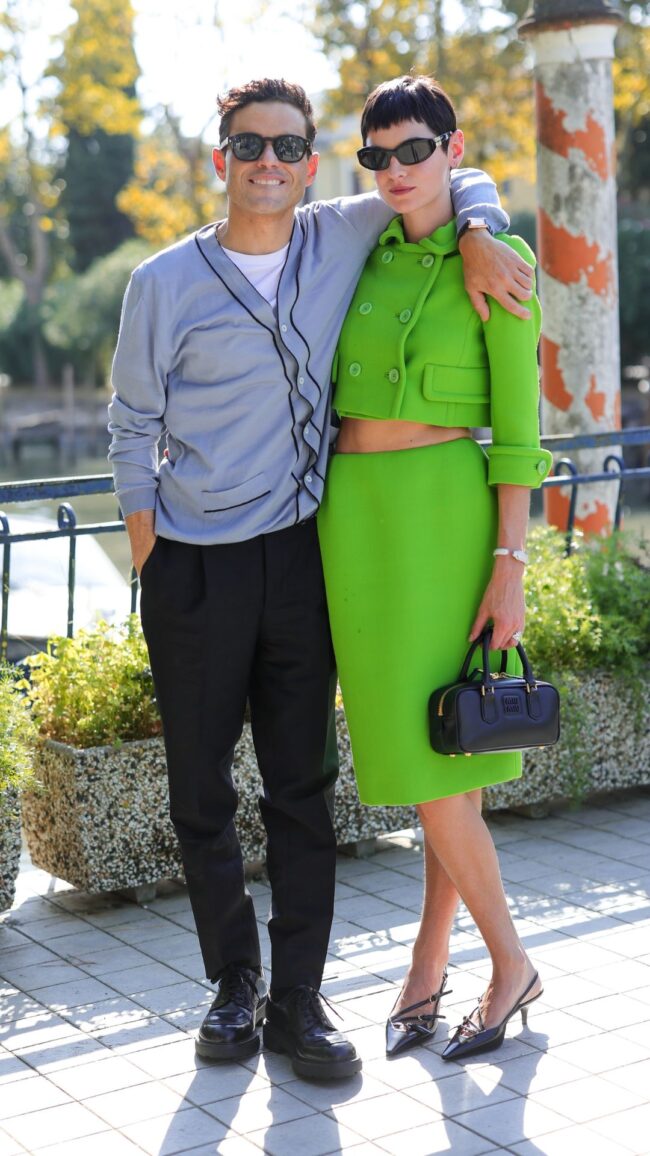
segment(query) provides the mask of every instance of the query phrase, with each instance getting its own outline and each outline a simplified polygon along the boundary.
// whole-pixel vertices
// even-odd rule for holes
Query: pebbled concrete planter
[[[119,747],[99,747],[83,750],[46,739],[38,752],[36,770],[43,790],[25,793],[22,806],[24,826],[32,862],[76,887],[90,892],[139,888],[182,873],[175,833],[170,821],[165,755],[161,738],[126,743]]]
[[[0,911],[8,910],[12,906],[15,895],[15,886],[19,868],[21,849],[21,834],[20,801],[17,791],[8,789],[0,797]]]
[[[39,753],[37,773],[45,789],[23,795],[23,819],[31,855],[36,865],[80,888],[90,891],[135,889],[137,898],[146,898],[142,890],[160,880],[183,874],[175,834],[170,822],[164,748],[161,738],[83,751],[47,740]],[[485,810],[526,808],[531,814],[542,813],[553,803],[650,783],[650,706],[610,675],[596,674],[581,683],[578,710],[564,704],[563,739],[557,747],[527,754],[522,779],[484,790]],[[358,800],[344,712],[337,710],[337,729],[341,768],[336,794],[335,824],[338,844],[371,845],[376,837],[410,827],[417,821],[415,810],[409,807],[364,807]],[[247,863],[257,863],[265,858],[265,833],[257,805],[261,785],[250,729],[247,724],[236,750],[233,773],[239,794],[237,827]]]
[[[83,750],[46,739],[39,750],[36,770],[43,789],[23,796],[23,822],[32,861],[39,867],[87,892],[133,889],[140,900],[151,896],[146,888],[163,879],[182,875],[182,866],[175,835],[168,813],[169,805],[163,740],[159,738]],[[412,826],[416,813],[410,808],[364,808],[358,800],[343,712],[338,712],[337,723],[342,767],[336,795],[336,828],[339,845],[372,841],[379,835]],[[261,786],[250,728],[247,724],[236,750],[233,771],[239,795],[237,826],[247,864],[264,860],[266,836],[257,805]]]

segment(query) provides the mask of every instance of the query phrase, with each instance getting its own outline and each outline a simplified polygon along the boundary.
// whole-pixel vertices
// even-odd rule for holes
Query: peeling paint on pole
[[[535,51],[536,112],[538,145],[538,230],[539,280],[544,316],[541,346],[543,427],[546,434],[596,432],[620,428],[620,376],[614,120],[611,61],[619,18],[603,0],[564,1],[540,0],[533,16],[522,24],[521,31],[530,37]],[[586,531],[602,533],[612,528],[616,494],[615,485],[597,483],[579,489],[576,523]],[[569,502],[568,492],[557,488],[547,491],[546,513],[550,523],[566,527]],[[585,450],[577,456],[580,472],[602,471],[602,453]]]

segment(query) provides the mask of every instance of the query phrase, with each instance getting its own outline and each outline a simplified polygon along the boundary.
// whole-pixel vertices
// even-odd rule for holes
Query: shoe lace
[[[309,1028],[320,1026],[333,1029],[334,1025],[330,1022],[323,1008],[323,1002],[339,1019],[343,1019],[336,1007],[320,992],[315,988],[304,984],[296,990],[296,1003],[299,1007],[304,1018],[305,1026]]]
[[[250,1000],[250,992],[256,993],[256,987],[254,977],[254,973],[250,973],[240,968],[229,966],[219,975],[219,991],[218,996],[219,1002],[233,1002],[238,1006],[247,1007]]]

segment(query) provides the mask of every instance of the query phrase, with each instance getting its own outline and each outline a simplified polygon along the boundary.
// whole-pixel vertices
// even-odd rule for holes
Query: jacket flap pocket
[[[452,403],[462,403],[481,404],[489,402],[489,370],[488,366],[462,367],[433,364],[426,364],[424,368],[422,388],[424,397],[428,400]]]
[[[265,473],[260,473],[234,487],[218,491],[203,491],[204,513],[213,513],[233,509],[240,506],[246,505],[270,493],[267,476]]]

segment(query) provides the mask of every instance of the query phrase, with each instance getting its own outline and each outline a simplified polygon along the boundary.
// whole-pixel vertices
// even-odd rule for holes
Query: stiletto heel
[[[438,1010],[443,995],[452,993],[446,986],[448,978],[446,968],[443,972],[440,990],[426,999],[402,1009],[398,1012],[390,1015],[386,1023],[386,1056],[391,1057],[401,1051],[432,1039],[435,1033],[438,1020],[443,1019]],[[408,1014],[430,1003],[432,1007],[431,1012],[414,1015]]]
[[[523,993],[498,1026],[485,1029],[479,1004],[470,1016],[464,1018],[441,1055],[444,1060],[454,1060],[498,1048],[503,1042],[508,1021],[520,1010],[523,1026],[527,1027],[529,1006],[543,994],[543,987],[532,997],[526,998],[539,978],[537,971]]]

